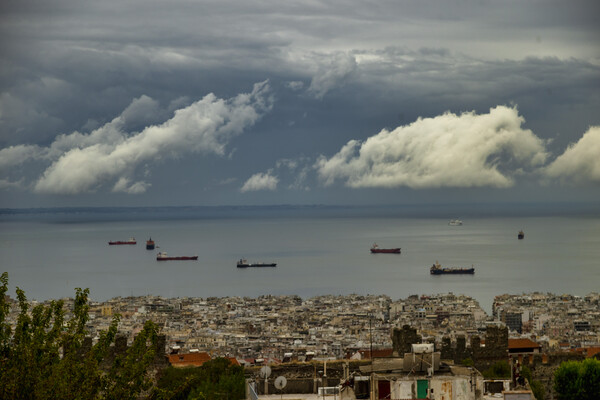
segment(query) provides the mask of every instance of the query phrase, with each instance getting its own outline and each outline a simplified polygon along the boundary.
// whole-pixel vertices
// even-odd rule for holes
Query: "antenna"
[[[264,379],[268,378],[270,376],[271,372],[271,368],[268,366],[262,366],[260,370],[260,377]]]
[[[275,387],[279,390],[281,390],[286,386],[287,382],[286,378],[283,376],[279,376],[275,381],[274,383]]]
[[[270,367],[265,365],[266,366],[261,367],[260,372],[260,377],[264,379],[264,386],[265,394],[268,394],[268,377],[269,377],[271,373],[271,369]]]
[[[281,399],[283,395],[282,389],[286,386],[287,382],[286,378],[284,376],[280,376],[275,380],[274,384],[275,388],[279,390],[281,393]]]

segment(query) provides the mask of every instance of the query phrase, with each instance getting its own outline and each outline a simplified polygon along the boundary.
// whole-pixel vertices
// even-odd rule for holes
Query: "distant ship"
[[[449,274],[474,274],[474,267],[468,268],[443,268],[436,260],[436,262],[430,269],[430,274],[434,275]]]
[[[146,249],[149,250],[154,250],[155,248],[155,243],[150,236],[149,240],[146,241]]]
[[[448,225],[453,226],[461,226],[463,225],[463,221],[459,219],[453,219],[449,221]]]
[[[375,243],[374,243],[370,250],[372,254],[373,253],[390,253],[397,254],[401,253],[401,248],[386,248],[388,249],[381,248]]]
[[[276,267],[277,263],[250,263],[245,259],[241,259],[237,262],[237,266],[238,268],[259,267]]]
[[[157,261],[179,260],[197,260],[199,256],[168,256],[166,252],[159,252],[156,257]]]
[[[518,234],[518,239],[524,239],[524,233],[521,229]]]
[[[137,244],[136,239],[132,237],[125,241],[109,241],[108,244],[111,245],[135,245]]]

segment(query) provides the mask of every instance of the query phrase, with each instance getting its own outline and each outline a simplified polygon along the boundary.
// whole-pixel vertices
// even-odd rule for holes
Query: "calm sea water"
[[[58,215],[54,213],[0,218],[0,271],[8,271],[11,295],[16,285],[25,290],[28,298],[40,300],[72,296],[76,287],[90,288],[92,300],[105,300],[112,297],[150,294],[168,297],[255,296],[266,294],[295,294],[305,297],[327,294],[386,294],[396,299],[415,294],[455,293],[473,296],[489,313],[494,295],[537,291],[583,295],[600,289],[600,217],[476,217],[464,219],[464,226],[448,226],[448,218],[420,218],[329,215],[309,212],[304,215],[271,215],[267,217],[242,210],[231,216],[222,215],[186,217],[186,210],[180,210],[175,214],[156,219],[153,213],[142,211],[133,219],[128,215],[80,214]],[[429,267],[437,260],[444,266],[456,267],[475,266],[474,276],[430,276]],[[171,255],[199,255],[198,261],[156,262],[156,251],[166,251]],[[277,262],[277,268],[238,269],[235,262],[242,257],[255,262]],[[375,241],[382,247],[402,247],[402,254],[370,254],[369,248]],[[123,240],[133,236],[139,241],[136,246],[108,246],[108,240]],[[160,248],[154,251],[145,250],[145,240],[151,236]],[[525,231],[525,240],[516,240],[519,228]]]

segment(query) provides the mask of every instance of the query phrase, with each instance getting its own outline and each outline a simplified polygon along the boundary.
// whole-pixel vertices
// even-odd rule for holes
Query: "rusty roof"
[[[509,337],[508,342],[508,348],[511,349],[537,348],[541,348],[541,345],[529,339],[524,338],[516,339],[510,339]]]
[[[196,366],[200,366],[211,359],[211,357],[208,353],[204,352],[199,352],[197,353],[175,354],[169,355],[169,362],[175,367]]]

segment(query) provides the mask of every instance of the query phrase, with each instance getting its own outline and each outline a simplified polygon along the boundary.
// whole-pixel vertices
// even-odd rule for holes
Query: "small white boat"
[[[463,221],[459,219],[453,219],[449,221],[448,225],[453,226],[461,226],[463,225]]]

